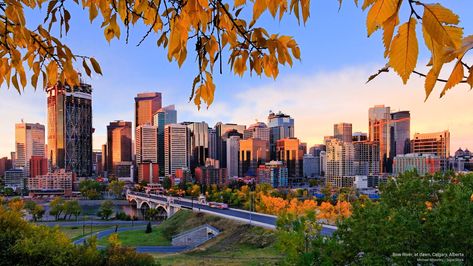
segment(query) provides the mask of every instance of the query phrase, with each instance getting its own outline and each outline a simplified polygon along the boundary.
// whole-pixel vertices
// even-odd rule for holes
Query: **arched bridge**
[[[139,192],[127,191],[127,199],[130,203],[135,204],[137,208],[144,211],[148,208],[154,208],[159,210],[163,215],[166,214],[166,217],[170,217],[180,209],[186,209],[208,213],[230,219],[248,223],[258,226],[274,229],[276,226],[277,217],[272,215],[265,214],[237,209],[222,209],[212,208],[205,204],[201,204],[194,200],[153,194],[148,194]],[[324,235],[331,235],[338,227],[323,224],[321,234]]]

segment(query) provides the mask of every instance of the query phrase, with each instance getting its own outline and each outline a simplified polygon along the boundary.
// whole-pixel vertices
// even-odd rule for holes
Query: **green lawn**
[[[121,232],[118,233],[119,240],[120,240],[123,246],[128,246],[132,247],[137,246],[170,246],[172,242],[164,236],[162,231],[160,227],[153,226],[153,231],[148,234],[145,233],[145,229]],[[108,237],[97,240],[99,245],[108,245]]]
[[[84,231],[86,236],[87,235],[91,233],[91,228],[90,224],[89,226],[86,225],[84,229],[82,226],[75,226],[59,227],[59,230],[66,234],[71,240],[75,240],[81,238],[83,235],[84,237],[83,233]],[[105,225],[95,225],[97,226],[92,226],[92,233],[97,232],[105,230],[113,227],[115,226]]]

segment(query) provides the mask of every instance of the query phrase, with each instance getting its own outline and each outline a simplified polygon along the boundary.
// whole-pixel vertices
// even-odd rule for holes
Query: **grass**
[[[277,251],[274,245],[275,239],[274,231],[248,225],[219,217],[201,213],[192,213],[188,211],[180,211],[162,224],[164,228],[172,229],[173,235],[206,223],[218,228],[221,232],[217,237],[207,242],[195,249],[191,251],[179,254],[153,254],[162,265],[223,265],[227,266],[242,265],[275,265],[283,259],[283,255]]]
[[[59,230],[67,235],[73,241],[91,233],[91,227],[86,225],[85,229],[81,226],[73,226],[59,227]],[[114,226],[104,225],[94,225],[96,226],[92,226],[92,233],[102,231],[113,227]],[[82,233],[85,232],[85,234]]]
[[[153,230],[150,234],[145,233],[145,229],[134,230],[130,231],[118,232],[118,236],[123,246],[135,247],[138,246],[171,246],[171,241],[164,236],[163,230],[159,227],[153,226]],[[106,237],[98,240],[98,245],[108,245],[108,238]]]

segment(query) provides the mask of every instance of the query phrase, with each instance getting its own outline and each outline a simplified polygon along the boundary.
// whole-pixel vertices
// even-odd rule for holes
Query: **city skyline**
[[[435,132],[449,129],[452,134],[452,150],[459,147],[473,149],[473,110],[467,108],[471,103],[471,95],[467,86],[462,85],[449,92],[443,99],[438,99],[439,87],[434,90],[434,94],[424,103],[424,79],[413,75],[405,86],[393,72],[385,73],[366,85],[367,78],[385,64],[380,33],[375,33],[372,38],[366,38],[365,15],[351,3],[346,5],[339,11],[336,3],[325,1],[311,4],[311,16],[306,27],[298,27],[295,19],[282,23],[270,23],[272,29],[283,34],[291,33],[301,46],[302,61],[295,61],[293,67],[281,67],[279,76],[276,80],[246,76],[242,78],[234,76],[225,65],[222,73],[214,76],[217,89],[213,105],[207,110],[204,105],[199,112],[193,102],[188,102],[192,80],[195,74],[195,63],[190,59],[180,68],[166,59],[166,51],[158,48],[153,40],[147,40],[138,48],[133,47],[142,35],[132,34],[129,46],[122,41],[112,41],[109,45],[103,38],[103,32],[97,29],[99,22],[90,23],[86,17],[74,16],[84,11],[77,7],[71,7],[74,24],[66,40],[70,47],[84,54],[95,56],[100,62],[104,75],[84,80],[93,86],[94,133],[94,148],[97,149],[106,142],[106,124],[116,120],[134,121],[133,98],[140,92],[155,91],[163,93],[163,105],[175,104],[179,114],[179,121],[204,121],[213,126],[217,122],[253,125],[255,118],[265,123],[269,110],[286,112],[296,119],[296,136],[310,145],[322,142],[323,136],[331,134],[333,124],[345,121],[353,124],[353,132],[360,131],[367,132],[367,108],[379,104],[390,106],[393,110],[410,110],[412,119],[411,137],[416,132]],[[0,111],[3,115],[0,127],[0,156],[9,155],[14,149],[14,130],[12,126],[23,118],[25,122],[46,124],[46,95],[39,89],[34,91],[29,85],[21,95],[2,84],[2,96],[0,100]],[[459,13],[465,32],[470,32],[473,19],[468,13],[468,8],[462,8],[462,3],[451,2],[447,5]],[[420,50],[419,71],[426,72],[423,67],[429,59],[425,50]],[[346,39],[357,46],[356,53],[346,47]],[[337,34],[333,34],[329,22],[338,25]],[[331,36],[326,40],[320,42],[316,36]],[[269,22],[268,16],[262,15],[263,22]],[[340,27],[349,23],[351,27]],[[446,70],[441,76],[449,75]],[[83,39],[91,40],[92,45]]]

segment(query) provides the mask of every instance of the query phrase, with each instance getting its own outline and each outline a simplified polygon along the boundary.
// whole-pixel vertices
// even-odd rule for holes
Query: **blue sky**
[[[125,44],[123,32],[120,41],[113,40],[109,45],[104,38],[99,19],[91,25],[88,20],[88,13],[73,5],[69,6],[72,12],[71,30],[68,36],[62,39],[77,53],[94,56],[101,64],[104,76],[95,76],[87,80],[93,87],[93,110],[95,133],[93,146],[98,147],[105,143],[106,125],[111,121],[119,119],[133,121],[133,98],[137,93],[147,91],[158,91],[163,93],[163,105],[176,104],[179,121],[206,121],[212,126],[218,121],[251,124],[256,120],[265,121],[269,110],[283,111],[293,116],[296,122],[296,135],[309,144],[321,142],[324,135],[332,134],[332,124],[343,121],[352,122],[355,130],[366,131],[368,107],[377,104],[386,104],[395,109],[411,110],[412,114],[412,132],[426,132],[450,129],[452,134],[452,151],[460,146],[473,148],[473,110],[470,106],[472,95],[466,86],[458,87],[442,99],[438,99],[440,88],[436,89],[430,100],[424,103],[423,80],[413,76],[407,86],[402,85],[399,78],[392,73],[385,74],[369,84],[363,84],[369,75],[385,64],[380,31],[367,39],[365,24],[366,13],[355,7],[352,1],[345,1],[342,9],[338,11],[338,1],[311,1],[311,16],[306,26],[298,26],[294,17],[286,17],[281,23],[265,15],[259,25],[268,25],[271,32],[294,36],[302,50],[302,62],[295,62],[293,67],[281,67],[277,81],[263,77],[251,77],[247,74],[242,78],[233,75],[224,63],[223,76],[216,73],[214,78],[217,88],[214,104],[208,109],[199,110],[188,100],[193,78],[198,68],[191,52],[184,66],[179,69],[176,63],[169,63],[165,51],[156,46],[157,36],[152,35],[139,47],[135,47],[145,31],[142,27],[131,28],[130,44]],[[14,148],[14,124],[22,118],[27,122],[38,122],[46,125],[46,97],[43,91],[27,88],[21,96],[15,91],[2,86],[0,101],[1,122],[0,156],[9,154]],[[440,1],[459,14],[466,34],[473,34],[473,1]],[[29,12],[29,19],[34,23],[41,20],[39,12]],[[428,60],[426,50],[422,46],[419,67]]]

